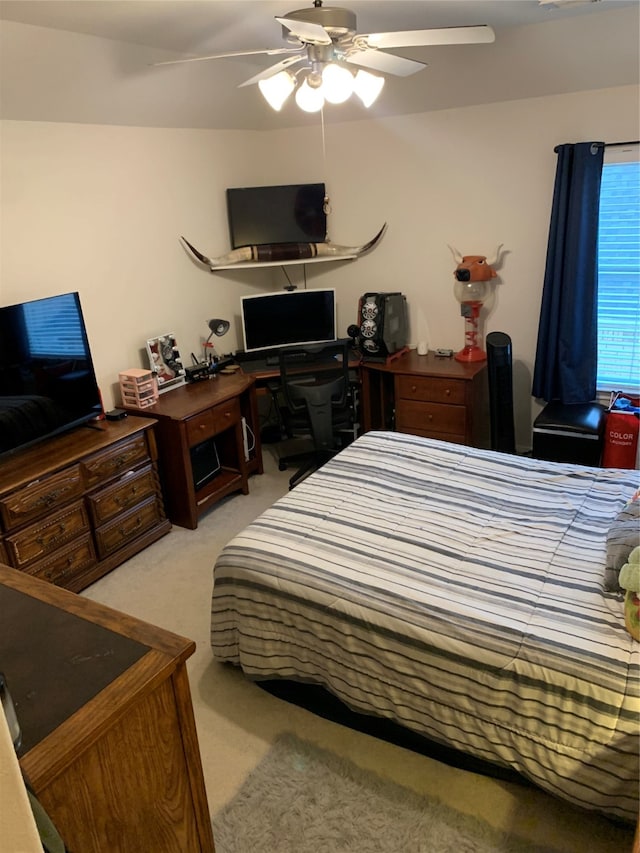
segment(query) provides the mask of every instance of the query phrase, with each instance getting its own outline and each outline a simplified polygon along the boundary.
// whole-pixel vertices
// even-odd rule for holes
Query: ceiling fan
[[[287,55],[282,59],[242,83],[240,87],[258,84],[263,95],[273,108],[279,110],[298,83],[297,74],[303,78],[296,94],[296,101],[301,108],[311,112],[321,109],[325,101],[339,104],[355,92],[366,106],[370,106],[381,90],[385,79],[363,69],[404,77],[426,68],[426,63],[384,52],[385,50],[419,46],[490,43],[496,39],[492,28],[486,25],[363,34],[357,34],[356,15],[350,10],[338,7],[324,7],[321,0],[315,0],[312,7],[293,11],[275,20],[282,25],[284,38],[292,47],[237,51],[156,63],[162,65],[256,55]],[[353,65],[359,68],[354,77],[347,65]],[[288,69],[297,66],[295,73]]]

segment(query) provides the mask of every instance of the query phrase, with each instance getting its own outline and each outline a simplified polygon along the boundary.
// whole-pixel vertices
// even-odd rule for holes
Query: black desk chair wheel
[[[286,405],[282,413],[286,432],[289,437],[311,436],[313,446],[307,451],[279,458],[279,469],[284,470],[291,464],[305,462],[288,481],[290,490],[325,463],[348,443],[350,430],[352,440],[355,417],[349,370],[349,341],[338,341],[330,343],[287,348],[280,351],[280,368],[281,390]]]

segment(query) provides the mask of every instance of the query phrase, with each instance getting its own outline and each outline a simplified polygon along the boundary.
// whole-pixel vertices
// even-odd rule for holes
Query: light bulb
[[[384,78],[369,73],[363,70],[358,70],[354,80],[353,88],[355,92],[367,108],[372,105],[382,90],[384,83]]]
[[[301,109],[307,112],[316,112],[323,108],[324,98],[322,87],[318,88],[312,88],[305,79],[296,92],[295,98],[298,105]]]
[[[274,110],[279,111],[295,87],[295,79],[290,72],[284,70],[268,78],[259,81],[258,84],[260,90],[265,99]]]
[[[353,76],[349,70],[337,64],[331,63],[323,68],[322,77],[322,87],[324,96],[327,101],[334,104],[344,103],[353,93],[354,81]]]

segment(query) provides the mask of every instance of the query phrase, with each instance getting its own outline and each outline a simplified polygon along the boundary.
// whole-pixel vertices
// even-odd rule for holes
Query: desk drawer
[[[240,421],[240,406],[238,398],[220,404],[187,420],[186,425],[188,445],[192,447],[232,426]]]
[[[463,380],[434,377],[401,375],[397,377],[397,397],[403,399],[439,403],[464,405],[467,383]]]
[[[412,433],[416,430],[422,430],[417,434],[436,433],[465,436],[466,412],[464,406],[458,406],[435,403],[429,403],[400,400],[397,405],[396,414],[396,429],[401,432],[407,432]]]

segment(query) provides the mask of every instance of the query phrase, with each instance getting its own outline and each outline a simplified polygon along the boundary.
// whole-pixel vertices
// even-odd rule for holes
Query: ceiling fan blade
[[[344,57],[345,61],[381,72],[403,77],[411,75],[420,71],[427,66],[425,63],[385,53],[372,49],[361,49],[348,54]]]
[[[168,65],[211,60],[216,59],[260,55],[274,55],[298,53],[301,48],[276,48],[272,49],[243,51],[236,51],[209,55],[157,62],[152,65],[159,66]]]
[[[491,27],[484,25],[467,27],[456,27],[370,34],[362,37],[370,47],[388,49],[419,46],[430,46],[460,44],[491,43],[495,41],[495,33]]]
[[[257,83],[261,80],[266,79],[276,74],[294,64],[306,58],[306,53],[300,53],[296,56],[290,56],[270,67],[265,69],[239,85],[238,88],[240,88]]]
[[[331,38],[325,29],[320,25],[290,18],[276,17],[275,19],[301,41],[308,44],[330,45],[332,42]]]

